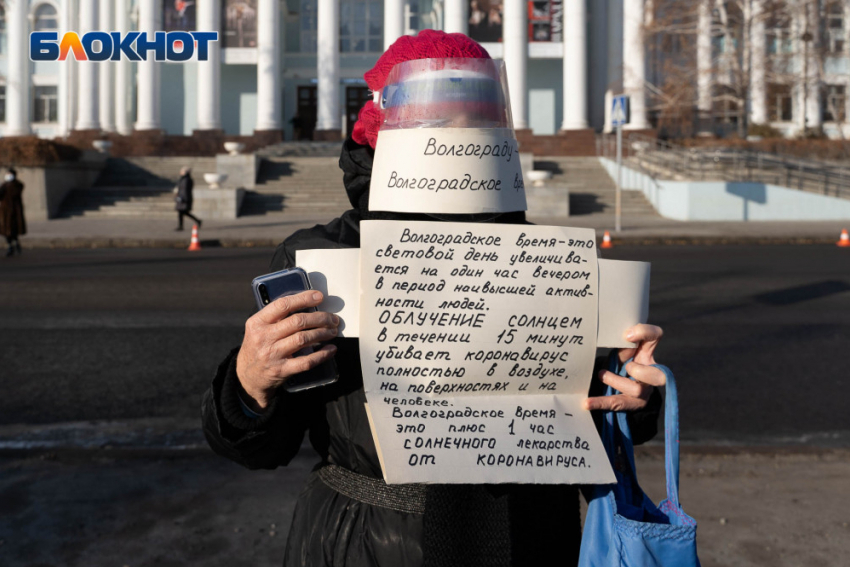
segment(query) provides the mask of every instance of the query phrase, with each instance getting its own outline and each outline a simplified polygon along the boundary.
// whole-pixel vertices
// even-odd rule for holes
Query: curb
[[[797,237],[779,236],[775,237],[757,236],[641,236],[627,237],[612,237],[613,246],[707,246],[758,245],[772,246],[781,245],[835,245],[836,239],[832,237]],[[98,249],[107,248],[118,249],[141,248],[186,249],[188,246],[185,240],[163,239],[144,239],[96,237],[90,238],[79,237],[66,239],[58,238],[37,238],[24,240],[24,249]],[[217,239],[201,240],[201,246],[205,248],[276,248],[282,239],[261,238],[231,239]]]
[[[612,237],[613,246],[657,246],[661,245],[680,246],[714,246],[749,245],[835,245],[835,237],[796,237],[780,236],[776,237],[758,236],[732,236],[726,237],[704,236],[636,236],[634,237]]]
[[[159,239],[103,238],[76,238],[62,239],[58,238],[40,239],[28,239],[23,242],[23,249],[98,249],[107,248],[118,249],[143,248],[187,249],[188,245],[185,240]],[[283,239],[258,238],[260,239],[211,239],[199,241],[202,247],[217,248],[275,248]]]

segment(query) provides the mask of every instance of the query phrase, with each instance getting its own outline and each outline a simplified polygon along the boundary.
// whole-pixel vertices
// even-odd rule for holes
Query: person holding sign
[[[376,339],[337,338],[340,319],[329,312],[303,312],[322,303],[322,293],[311,291],[275,301],[248,320],[242,345],[223,360],[202,403],[204,432],[214,451],[251,469],[284,467],[299,451],[305,432],[322,460],[299,498],[284,557],[284,565],[425,566],[569,565],[577,562],[581,536],[577,486],[565,484],[481,484],[481,478],[470,477],[462,484],[386,484],[381,451],[376,445],[365,403],[374,396],[374,376],[364,376],[364,366],[373,362],[360,356]],[[360,248],[368,228],[377,220],[433,225],[436,230],[456,222],[490,226],[525,225],[525,199],[503,68],[480,45],[463,35],[427,30],[398,39],[364,77],[376,96],[363,107],[352,136],[343,145],[340,165],[352,209],[328,224],[296,232],[279,246],[270,265],[274,271],[294,266],[297,250]],[[621,392],[619,396],[587,398],[585,409],[629,411],[636,444],[655,436],[663,376],[651,367],[662,332],[657,326],[637,325],[626,338],[636,346],[613,353],[635,380],[600,371],[594,392],[609,384]],[[336,384],[290,394],[280,387],[291,377],[335,357],[340,376]],[[392,391],[411,403],[441,403],[441,399],[404,396],[418,385],[414,382]],[[404,270],[390,249],[384,249],[386,277]],[[304,346],[328,343],[308,356],[292,358]],[[408,276],[412,286],[428,286],[416,270]],[[399,424],[400,429],[433,427],[424,422]],[[441,334],[422,332],[419,340],[440,341]],[[436,156],[449,165],[437,169],[426,165]],[[449,289],[442,299],[453,300]]]

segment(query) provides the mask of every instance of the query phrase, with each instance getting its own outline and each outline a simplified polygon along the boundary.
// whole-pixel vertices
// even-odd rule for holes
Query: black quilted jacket
[[[399,512],[354,501],[330,489],[314,473],[299,497],[285,553],[284,566],[416,567],[496,565],[536,566],[569,565],[577,562],[580,540],[578,489],[572,486],[521,485],[428,487],[425,515]],[[336,384],[295,394],[280,392],[268,412],[255,421],[245,417],[237,399],[236,349],[222,363],[202,401],[203,428],[212,450],[251,469],[284,467],[297,453],[307,432],[324,465],[330,462],[369,477],[383,477],[364,409],[365,402],[357,339],[336,339],[339,380]],[[369,213],[367,203],[373,153],[371,149],[347,140],[339,163],[345,174],[344,181],[353,209],[326,225],[296,232],[279,246],[271,262],[272,271],[294,266],[295,250],[359,247],[359,221],[374,218],[434,220],[420,215]],[[661,396],[655,395],[647,411],[632,415],[634,438],[638,443],[655,435]],[[523,214],[503,215],[494,222],[525,223]]]

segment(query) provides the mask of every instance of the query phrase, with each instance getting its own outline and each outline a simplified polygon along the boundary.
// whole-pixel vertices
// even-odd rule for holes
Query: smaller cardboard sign
[[[508,128],[486,129],[462,128],[425,128],[409,130],[384,130],[379,133],[371,177],[369,209],[375,211],[384,211],[441,214],[503,213],[527,210],[526,200],[518,146],[513,130]]]
[[[313,289],[321,291],[326,299],[317,308],[321,311],[337,314],[341,320],[338,336],[346,338],[358,337],[360,325],[360,248],[332,249],[300,250],[296,252],[296,264],[307,272]]]
[[[597,337],[597,346],[607,348],[632,348],[636,345],[625,340],[624,334],[627,329],[639,323],[647,323],[649,311],[650,263],[599,259],[599,325]]]

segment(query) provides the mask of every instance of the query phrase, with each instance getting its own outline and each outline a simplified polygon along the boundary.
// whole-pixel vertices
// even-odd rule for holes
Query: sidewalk
[[[610,231],[615,244],[833,244],[838,240],[841,230],[850,227],[850,221],[800,222],[684,222],[656,217],[624,217],[622,233],[614,233],[614,219],[612,214],[594,214],[563,218],[528,218],[537,224],[594,228],[600,238],[605,230]],[[104,219],[70,218],[28,223],[29,232],[22,240],[23,247],[33,248],[152,247],[187,247],[191,236],[191,224],[182,232],[174,232],[176,220]],[[207,220],[199,233],[202,244],[209,246],[242,247],[274,247],[292,232],[331,220],[329,216],[313,216],[282,213],[272,213],[260,216],[247,216],[232,220]]]
[[[133,451],[111,449],[20,453],[0,452],[0,548],[3,566],[60,565],[71,567],[121,567],[203,565],[207,567],[280,566],[297,494],[317,458],[306,449],[287,467],[272,471],[249,471],[201,449]],[[698,521],[698,548],[703,567],[786,567],[809,565],[829,567],[845,565],[850,549],[850,516],[841,502],[847,501],[850,454],[847,450],[756,450],[683,446],[680,496],[685,510]],[[663,450],[658,446],[637,449],[637,467],[642,486],[656,503],[665,496]]]

